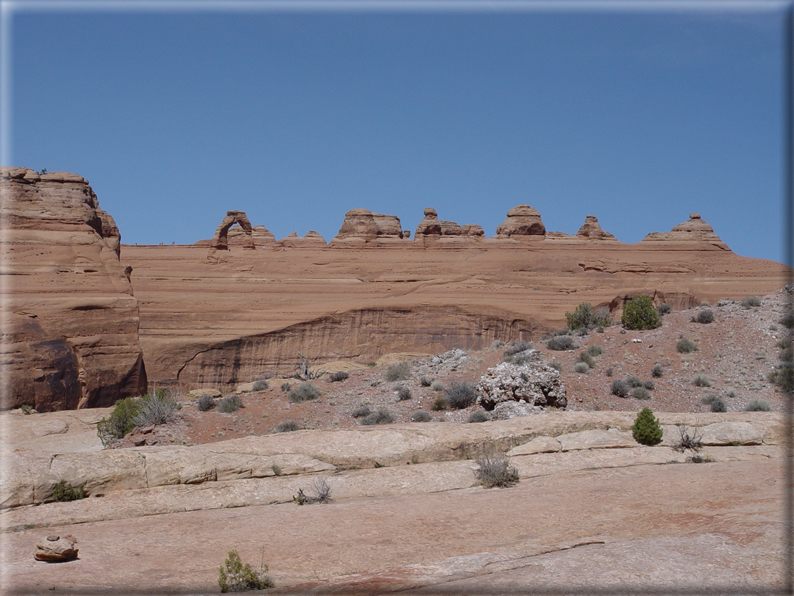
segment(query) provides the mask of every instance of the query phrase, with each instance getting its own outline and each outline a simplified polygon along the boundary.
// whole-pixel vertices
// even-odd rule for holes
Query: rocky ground
[[[734,300],[665,314],[662,327],[648,331],[623,331],[620,325],[609,326],[600,333],[572,337],[579,348],[562,352],[549,350],[543,341],[533,342],[545,361],[558,363],[568,398],[568,411],[610,410],[635,412],[645,407],[668,412],[709,412],[711,407],[704,399],[720,397],[729,412],[743,411],[751,400],[765,400],[773,411],[783,411],[783,396],[768,378],[779,362],[781,346],[785,346],[786,329],[780,322],[789,295],[783,290],[764,297],[759,307],[747,308]],[[151,444],[198,444],[245,436],[277,432],[279,424],[293,422],[300,429],[349,428],[362,422],[352,414],[363,406],[389,412],[395,422],[410,422],[412,414],[421,410],[429,413],[435,421],[466,422],[473,412],[483,409],[476,405],[462,410],[434,410],[434,401],[444,393],[422,385],[422,378],[448,386],[454,381],[477,383],[483,373],[503,360],[506,345],[475,352],[455,350],[440,355],[390,354],[368,367],[351,362],[316,363],[312,369],[329,371],[312,383],[321,391],[318,399],[292,404],[283,386],[297,387],[301,380],[269,378],[267,390],[241,393],[244,408],[228,415],[213,410],[199,412],[196,399],[182,395],[183,406],[177,423],[136,433],[116,445]],[[631,375],[653,383],[649,401],[617,397],[611,393],[612,382]],[[595,367],[584,374],[573,370],[581,352],[594,345],[602,346],[604,352],[595,358]],[[389,368],[398,361],[411,362],[409,379],[391,382],[386,379]],[[678,353],[676,345],[680,338],[691,339],[699,349],[689,354]],[[712,324],[693,323],[692,318],[706,309],[714,313]],[[330,382],[330,373],[345,369],[350,376],[341,382]],[[707,375],[711,386],[694,386],[696,375]],[[402,401],[397,397],[399,387],[407,387],[412,398]],[[663,376],[654,378],[651,369],[660,363]]]

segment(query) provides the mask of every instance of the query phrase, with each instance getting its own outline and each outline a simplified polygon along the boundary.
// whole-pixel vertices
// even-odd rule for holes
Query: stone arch
[[[255,249],[252,232],[253,232],[251,224],[244,211],[228,211],[226,216],[216,230],[215,234],[211,242],[211,249],[220,250],[228,250],[228,242],[227,238],[228,230],[235,224],[239,224],[243,229],[245,233],[243,240],[243,249]]]

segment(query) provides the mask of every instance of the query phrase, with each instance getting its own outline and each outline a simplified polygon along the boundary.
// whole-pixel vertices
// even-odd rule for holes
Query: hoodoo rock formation
[[[691,212],[689,220],[673,227],[671,231],[666,233],[649,233],[641,242],[652,241],[697,242],[726,250],[730,250],[729,248],[714,231],[712,227],[702,219],[700,214]]]
[[[425,208],[424,213],[424,218],[418,225],[415,233],[414,242],[425,247],[432,246],[447,246],[451,247],[472,245],[468,240],[480,240],[484,238],[484,232],[481,226],[474,224],[459,225],[455,222],[439,220],[437,212],[434,208]]]
[[[522,204],[510,209],[507,213],[507,219],[498,226],[496,231],[498,238],[511,238],[532,237],[543,238],[546,232],[546,228],[541,219],[540,213],[535,209],[527,205]]]
[[[603,230],[600,225],[596,216],[591,215],[587,215],[585,222],[580,228],[576,235],[578,237],[593,240],[616,240],[615,236],[610,233]]]
[[[405,238],[399,217],[375,213],[366,209],[358,208],[347,211],[343,223],[338,233],[332,240],[329,246],[336,247],[353,247],[384,240],[399,241]]]
[[[129,274],[120,261],[120,234],[111,216],[99,208],[97,198],[87,181],[79,175],[60,172],[41,174],[26,168],[0,168],[3,225],[2,246],[6,259],[4,292],[9,314],[9,330],[3,341],[0,365],[10,381],[8,397],[0,406],[5,409],[27,404],[40,411],[107,406],[122,398],[146,393],[147,379],[138,338],[139,314],[138,301],[133,295]]]

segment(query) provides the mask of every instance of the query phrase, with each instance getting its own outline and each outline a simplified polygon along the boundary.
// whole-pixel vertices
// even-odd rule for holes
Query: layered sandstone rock
[[[219,225],[212,240],[210,245],[212,249],[221,250],[228,250],[228,233],[231,227],[238,223],[244,232],[241,238],[243,248],[252,250],[255,248],[253,240],[251,224],[244,211],[228,211],[226,216]]]
[[[110,405],[120,398],[146,393],[147,382],[142,353],[138,341],[139,312],[129,279],[131,268],[125,269],[120,262],[120,234],[111,216],[100,209],[96,196],[86,180],[74,174],[57,172],[40,175],[28,168],[1,168],[0,172],[4,226],[2,242],[6,257],[4,274],[8,276],[3,288],[9,310],[9,329],[3,341],[0,365],[10,381],[10,390],[0,407],[5,409],[27,404],[39,411]]]
[[[481,226],[474,224],[459,225],[455,222],[451,221],[438,220],[438,215],[436,210],[432,208],[426,208],[424,211],[424,219],[418,224],[413,241],[427,246],[436,245],[439,239],[446,240],[440,245],[452,245],[456,246],[460,243],[450,243],[449,240],[453,239],[475,239],[479,240],[484,238],[484,231]]]
[[[587,215],[584,223],[580,228],[576,235],[576,237],[592,240],[616,240],[614,235],[603,230],[600,225],[596,216],[591,215]]]
[[[535,209],[527,205],[522,204],[510,209],[507,213],[507,219],[498,226],[496,231],[498,238],[535,237],[541,238],[545,236],[546,230],[541,218],[540,213]]]
[[[253,240],[254,248],[269,248],[275,246],[276,242],[275,237],[264,225],[254,225],[251,229],[251,233],[250,238]],[[241,226],[237,226],[228,228],[227,237],[227,247],[244,247],[249,236]],[[203,246],[210,247],[214,239],[198,240],[194,246]]]
[[[285,248],[325,248],[327,244],[324,238],[317,231],[310,231],[303,237],[298,236],[296,232],[293,231],[290,235],[276,242],[276,245]]]
[[[697,242],[701,244],[706,248],[710,247],[714,247],[726,250],[731,250],[714,231],[712,227],[702,219],[700,214],[691,212],[689,220],[673,227],[671,231],[666,233],[657,232],[648,234],[641,242],[658,241],[681,242]]]
[[[358,208],[350,210],[345,214],[345,218],[339,231],[329,245],[334,247],[357,246],[383,240],[403,240],[406,236],[402,229],[400,220],[397,216],[374,213],[366,209]]]

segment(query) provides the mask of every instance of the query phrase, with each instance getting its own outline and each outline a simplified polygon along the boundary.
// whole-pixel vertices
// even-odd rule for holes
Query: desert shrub
[[[446,399],[443,395],[437,395],[432,405],[432,410],[437,411],[442,411],[448,409],[448,403]]]
[[[511,363],[517,365],[522,365],[532,361],[533,357],[528,353],[519,353],[514,355],[504,357],[504,362]]]
[[[657,312],[662,315],[668,314],[672,309],[671,305],[666,303],[661,303],[657,308]]]
[[[507,487],[517,483],[519,479],[518,472],[509,462],[508,458],[504,454],[485,453],[476,459],[478,468],[475,472],[475,476],[480,483],[486,488],[499,487]]]
[[[405,386],[400,386],[396,388],[397,392],[398,400],[401,401],[409,400],[413,397],[409,388]]]
[[[711,400],[709,404],[711,412],[727,412],[727,407],[724,401],[718,397],[715,397],[715,399]]]
[[[353,410],[351,415],[355,418],[361,418],[367,416],[371,413],[371,408],[367,405],[362,405]]]
[[[287,393],[285,392],[289,392],[291,388],[291,384],[287,382],[281,384],[281,391]]]
[[[734,390],[730,390],[725,394],[730,398],[734,398],[736,397],[736,393]]]
[[[694,342],[690,340],[685,338],[681,338],[676,344],[676,350],[680,353],[691,353],[698,350],[697,346]]]
[[[627,329],[636,330],[654,329],[660,326],[662,317],[654,307],[650,298],[643,295],[639,295],[634,297],[625,305],[621,321]]]
[[[611,325],[611,321],[608,309],[603,308],[595,309],[588,303],[582,303],[571,313],[566,311],[567,327],[571,330],[586,329],[591,329],[595,327],[606,327]]]
[[[274,587],[274,583],[267,574],[268,567],[263,563],[259,571],[254,570],[248,563],[243,564],[238,553],[234,550],[229,552],[226,561],[219,567],[219,577],[218,582],[222,592],[239,592],[253,590],[260,590]]]
[[[474,412],[468,417],[467,422],[470,423],[477,423],[484,422],[490,420],[490,416],[487,412],[480,410]]]
[[[318,398],[321,392],[315,385],[305,382],[289,392],[288,398],[291,403],[298,403],[313,400]]]
[[[349,373],[345,371],[339,371],[330,374],[328,378],[328,382],[340,382],[345,380],[349,378]]]
[[[636,376],[632,375],[630,375],[626,377],[626,382],[630,387],[634,388],[643,386],[643,383],[641,379]]]
[[[399,362],[388,367],[385,373],[385,377],[387,381],[391,382],[403,380],[408,380],[410,377],[411,367],[409,362]]]
[[[595,368],[596,364],[595,360],[588,351],[582,351],[578,356],[577,360],[578,362],[587,364],[588,368]]]
[[[414,412],[409,419],[413,422],[428,422],[432,420],[432,415],[428,412],[420,410],[421,411]]]
[[[663,370],[662,366],[663,365],[656,363],[652,369],[651,373],[653,377],[658,378],[662,377],[663,375]]]
[[[237,395],[231,395],[221,399],[217,406],[218,411],[222,413],[234,413],[239,409],[243,407],[242,399]]]
[[[612,377],[614,372],[612,368],[610,367],[605,370],[605,375],[608,377]]]
[[[570,336],[556,336],[550,339],[549,339],[546,345],[547,349],[555,351],[564,351],[572,349],[576,349],[578,347]]]
[[[451,408],[459,409],[463,409],[473,405],[477,397],[476,385],[470,382],[462,381],[453,381],[450,385],[444,392],[444,397]]]
[[[574,366],[574,371],[581,374],[586,374],[590,369],[590,368],[586,362],[577,362]]]
[[[510,344],[505,350],[503,356],[508,357],[530,349],[532,348],[532,343],[527,341],[515,341]]]
[[[498,349],[504,347],[505,343],[503,341],[499,340],[494,340],[491,345],[491,348],[496,349]]]
[[[771,409],[769,405],[765,400],[757,399],[750,400],[745,408],[745,411],[770,411]]]
[[[691,321],[703,324],[708,324],[713,322],[714,318],[713,311],[709,310],[703,310],[698,312],[698,314],[692,317]]]
[[[749,308],[758,307],[761,305],[761,301],[758,297],[754,296],[749,296],[742,301],[741,304],[744,308]]]
[[[589,346],[587,351],[589,355],[594,357],[602,355],[604,351],[603,347],[599,345],[595,344]]]
[[[65,502],[83,499],[86,497],[85,490],[85,483],[75,486],[62,479],[53,486],[53,497],[56,502]]]
[[[108,417],[100,420],[97,425],[97,433],[104,446],[108,445],[116,439],[120,439],[132,431],[135,426],[134,421],[139,412],[140,402],[132,398],[126,398],[116,402],[114,409]]]
[[[20,407],[21,412],[25,415],[29,415],[32,413],[34,409],[31,405],[27,404],[22,404]]]
[[[275,431],[279,433],[286,432],[290,432],[299,430],[300,428],[297,422],[293,420],[289,420],[287,421],[283,421],[279,423],[276,427]]]
[[[268,389],[269,387],[267,380],[258,380],[253,383],[253,391],[262,391]]]
[[[663,432],[651,409],[646,407],[638,415],[632,427],[632,433],[635,440],[640,444],[652,446],[661,442]]]
[[[430,386],[431,390],[438,392],[444,390],[444,384],[440,381],[433,381]]]
[[[702,307],[708,307],[711,305],[706,301],[702,301],[699,306]]]
[[[158,390],[153,393],[145,395],[140,398],[138,405],[138,412],[132,421],[135,426],[141,426],[167,424],[174,421],[176,417],[176,412],[182,407],[171,394],[162,390]]]
[[[629,394],[631,398],[639,400],[646,400],[651,399],[651,395],[649,391],[644,387],[636,387],[632,388]]]
[[[207,395],[203,395],[197,400],[197,404],[198,410],[203,412],[211,409],[215,407],[215,399],[211,396]]]
[[[547,365],[556,370],[559,372],[562,368],[562,364],[558,361],[556,359],[552,358],[551,360],[547,362]]]
[[[794,329],[794,311],[789,311],[780,318],[779,323],[789,329]]]
[[[300,505],[318,503],[330,503],[332,499],[330,498],[331,488],[326,478],[317,478],[314,482],[312,486],[313,495],[306,495],[302,489],[299,488],[298,495],[293,497],[293,501]]]
[[[642,385],[645,389],[650,390],[655,390],[655,385],[653,381],[651,380],[647,380],[649,381],[644,381]]]
[[[420,379],[420,385],[423,387],[430,387],[432,383],[432,380],[424,376],[423,375]]]
[[[630,387],[626,381],[618,379],[612,382],[611,389],[611,393],[616,396],[624,398],[628,397]]]
[[[695,454],[703,448],[702,439],[702,432],[698,432],[697,429],[690,429],[683,424],[678,427],[679,429],[680,437],[673,446],[673,449],[682,453],[688,450]]]
[[[703,374],[699,374],[694,377],[692,382],[694,386],[701,387],[711,387],[711,381],[707,375]]]
[[[366,416],[361,420],[361,425],[368,425],[389,424],[393,422],[393,417],[388,411],[383,409],[376,410],[378,411],[373,412]]]

